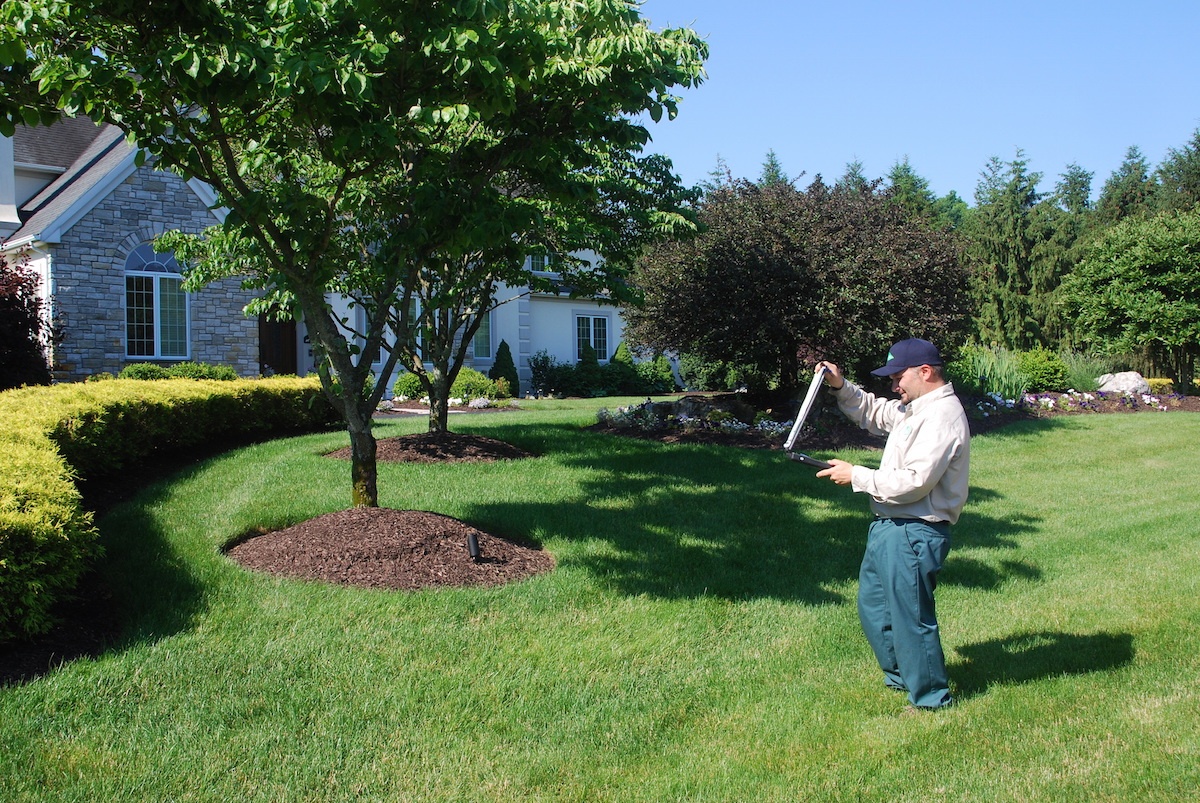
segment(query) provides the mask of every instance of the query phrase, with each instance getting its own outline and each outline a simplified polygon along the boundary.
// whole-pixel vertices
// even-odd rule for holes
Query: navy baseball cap
[[[922,339],[912,338],[895,343],[889,351],[887,357],[887,363],[881,367],[871,371],[874,376],[887,377],[911,367],[923,365],[943,365],[943,360],[936,346],[930,342]]]

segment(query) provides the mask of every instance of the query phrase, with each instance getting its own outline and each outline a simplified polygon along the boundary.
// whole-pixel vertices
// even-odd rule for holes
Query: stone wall
[[[61,337],[53,352],[56,378],[77,381],[99,372],[119,373],[127,363],[147,361],[144,357],[127,358],[125,344],[125,259],[134,248],[171,229],[198,232],[218,221],[182,179],[171,173],[145,167],[139,169],[65,234],[61,243],[54,247],[51,291],[54,319]],[[241,289],[234,278],[207,287],[189,297],[190,360],[231,366],[242,376],[253,376],[259,373],[258,323],[241,312],[254,295]],[[159,361],[166,366],[176,361]]]

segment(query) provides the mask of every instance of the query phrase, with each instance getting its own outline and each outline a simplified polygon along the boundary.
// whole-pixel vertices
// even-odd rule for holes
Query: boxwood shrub
[[[16,389],[0,393],[0,451],[5,455],[0,468],[0,643],[46,632],[53,626],[53,606],[76,587],[79,579],[101,553],[91,513],[86,510],[77,481],[108,476],[150,456],[223,441],[231,444],[331,427],[339,420],[314,379],[281,377],[259,380],[121,380]]]

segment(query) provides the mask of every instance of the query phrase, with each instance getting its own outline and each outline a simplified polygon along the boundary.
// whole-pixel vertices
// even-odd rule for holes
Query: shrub
[[[732,391],[745,384],[744,379],[745,370],[726,362],[706,360],[698,355],[684,354],[679,357],[679,371],[685,387],[692,390],[709,391]]]
[[[550,395],[556,388],[560,365],[554,357],[544,350],[540,350],[530,358],[531,380],[535,393],[542,395]]]
[[[564,394],[570,396],[589,397],[609,395],[605,386],[605,377],[601,369],[597,353],[590,345],[585,344],[582,349],[582,356],[575,366],[572,387]]]
[[[1018,368],[1028,379],[1028,392],[1036,393],[1065,391],[1069,389],[1069,372],[1066,364],[1058,355],[1043,347],[1021,352],[1018,356]]]
[[[1174,384],[1172,380],[1168,378],[1152,377],[1147,377],[1146,380],[1149,385],[1151,394],[1158,395],[1171,395],[1174,391]]]
[[[173,378],[204,379],[210,380],[229,381],[238,379],[238,373],[230,366],[191,362],[183,362],[171,366],[167,368],[168,375]]]
[[[502,379],[506,380],[506,395],[502,397],[519,395],[519,377],[517,368],[513,360],[510,347],[505,340],[501,340],[497,350],[494,363],[488,373],[488,377],[494,381]]]
[[[239,378],[237,373],[231,366],[191,362],[183,362],[168,366],[145,362],[127,364],[117,377],[122,379],[157,380],[179,378],[186,379],[231,381]],[[93,375],[98,379],[104,378],[103,374]]]
[[[402,397],[406,399],[419,399],[426,396],[426,392],[417,374],[409,371],[404,371],[396,376],[393,386],[392,391],[395,397]]]
[[[670,362],[665,355],[660,353],[651,360],[645,361],[637,364],[637,370],[647,387],[645,392],[655,394],[672,392],[676,390],[676,383]]]
[[[0,465],[0,641],[47,632],[53,624],[53,605],[73,590],[79,578],[100,552],[91,515],[85,510],[74,478],[89,479],[111,475],[154,454],[227,441],[233,443],[329,427],[338,419],[313,379],[277,378],[231,382],[159,381],[114,381],[11,390],[0,394],[0,418],[6,422],[0,433],[0,449],[6,457]]]
[[[496,388],[495,383],[482,373],[472,368],[464,367],[460,371],[450,390],[450,397],[459,399],[496,398]]]
[[[39,280],[33,272],[20,265],[11,264],[0,255],[0,390],[28,385],[47,385],[52,379],[42,342],[50,333],[43,315],[42,302],[37,292]]]

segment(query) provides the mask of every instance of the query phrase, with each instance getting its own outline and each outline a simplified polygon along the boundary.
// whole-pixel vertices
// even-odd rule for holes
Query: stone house
[[[173,228],[196,233],[224,219],[209,186],[135,163],[135,151],[115,126],[97,126],[85,118],[65,119],[51,127],[19,128],[12,138],[0,137],[0,253],[24,260],[36,272],[58,335],[50,354],[56,377],[67,382],[102,372],[117,373],[130,362],[174,363],[187,360],[229,365],[246,377],[267,373],[309,373],[313,368],[303,323],[278,323],[248,318],[242,310],[254,295],[240,288],[237,279],[223,280],[192,294],[182,291],[178,265],[170,254],[156,254],[149,243],[158,235]],[[499,298],[512,300],[493,309],[472,346],[472,367],[485,372],[491,367],[501,339],[508,341],[524,388],[530,380],[529,357],[543,350],[560,362],[575,362],[585,341],[603,357],[612,355],[624,331],[619,308],[502,286]]]

